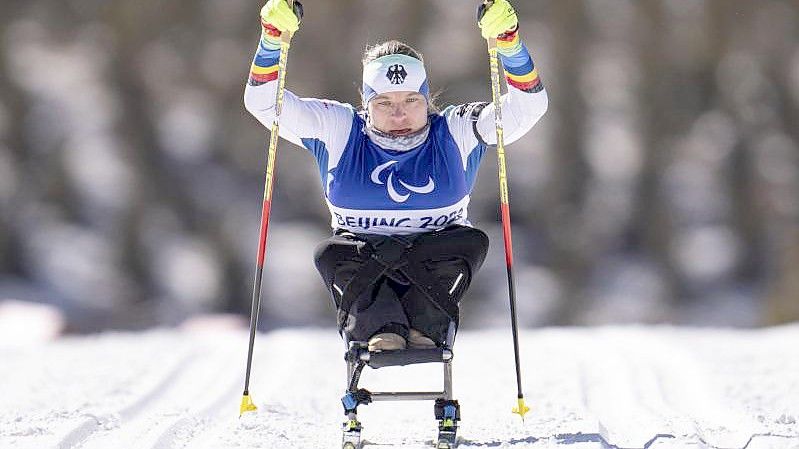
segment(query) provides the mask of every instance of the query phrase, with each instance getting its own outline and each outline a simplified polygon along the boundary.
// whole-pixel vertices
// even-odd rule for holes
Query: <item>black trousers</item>
[[[377,332],[395,332],[407,338],[408,328],[417,329],[440,344],[445,340],[450,322],[458,324],[459,312],[458,304],[484,260],[488,249],[488,237],[481,231],[471,227],[455,225],[438,231],[406,236],[386,236],[367,234],[355,234],[340,230],[317,246],[315,254],[315,263],[337,309],[339,329],[349,340],[366,341]]]

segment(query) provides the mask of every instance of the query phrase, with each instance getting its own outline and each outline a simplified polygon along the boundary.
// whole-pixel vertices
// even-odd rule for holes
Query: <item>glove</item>
[[[481,4],[478,8],[478,25],[481,30],[482,36],[486,39],[499,37],[510,32],[516,31],[518,27],[518,17],[512,5],[506,0],[491,0]]]
[[[303,8],[301,3],[295,0],[293,4],[293,11],[289,6],[287,0],[268,0],[260,11],[261,21],[265,29],[272,28],[282,33],[287,31],[293,33],[298,30],[303,14]]]

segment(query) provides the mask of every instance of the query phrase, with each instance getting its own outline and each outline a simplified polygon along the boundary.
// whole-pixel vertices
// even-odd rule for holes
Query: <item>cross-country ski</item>
[[[794,374],[799,372],[798,325],[759,330],[684,329],[665,327],[552,328],[522,331],[526,401],[530,409],[523,421],[510,412],[507,396],[515,392],[513,357],[506,349],[510,338],[504,330],[462,331],[452,363],[452,391],[460,407],[456,441],[458,448],[684,448],[689,447],[790,449],[799,446],[799,385]],[[346,350],[330,329],[309,330],[297,329],[258,334],[251,385],[258,410],[239,416],[240,360],[246,353],[247,334],[244,330],[196,332],[158,331],[66,338],[48,344],[0,349],[0,447],[12,449],[90,449],[94,448],[145,449],[337,448],[342,446],[342,397],[347,391]],[[365,449],[401,448],[431,449],[449,437],[440,434],[432,401],[377,401],[358,408],[359,440]],[[370,391],[443,391],[442,363],[364,369],[358,385]]]

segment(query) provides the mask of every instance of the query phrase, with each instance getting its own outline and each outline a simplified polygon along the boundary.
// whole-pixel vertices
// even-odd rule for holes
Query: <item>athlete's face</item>
[[[422,94],[412,91],[402,91],[400,92],[388,92],[376,96],[369,101],[367,108],[373,125],[377,130],[397,136],[407,135],[420,130],[426,125],[428,107],[426,98]]]

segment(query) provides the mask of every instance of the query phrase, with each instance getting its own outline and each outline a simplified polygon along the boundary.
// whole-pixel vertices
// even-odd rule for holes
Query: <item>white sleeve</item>
[[[325,100],[310,98],[300,98],[288,90],[285,90],[280,122],[280,136],[298,145],[303,146],[302,139],[318,139],[324,142],[328,149],[343,149],[348,140],[355,112],[351,105],[329,100]],[[258,86],[247,85],[244,94],[244,104],[246,109],[266,127],[271,129],[272,124],[275,117],[275,102],[277,82],[275,81]]]
[[[448,127],[461,153],[462,158],[465,168],[470,154],[479,144],[496,145],[496,133],[493,103],[481,102],[476,102],[447,107],[442,113],[447,121]],[[508,92],[501,97],[502,116],[503,130],[506,144],[510,144],[520,138],[531,129],[544,114],[548,106],[548,97],[544,89],[536,93],[527,93],[508,84]]]
[[[548,97],[545,89],[534,93],[525,92],[508,84],[508,92],[501,96],[502,119],[504,143],[509,144],[519,139],[531,129],[545,113],[548,107]],[[496,145],[495,109],[493,103],[489,103],[481,112],[476,123],[476,130],[485,142],[491,145]]]
[[[477,121],[481,114],[481,111],[489,104],[485,102],[473,102],[445,108],[442,114],[446,120],[449,131],[460,152],[464,169],[466,169],[469,157],[474,150],[480,144],[487,144],[477,132]]]

